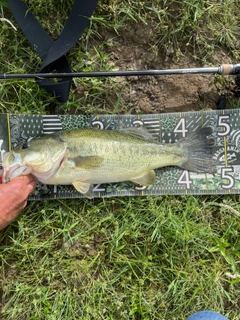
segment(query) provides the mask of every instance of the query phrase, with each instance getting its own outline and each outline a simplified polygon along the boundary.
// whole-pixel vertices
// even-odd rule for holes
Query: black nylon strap
[[[38,21],[21,0],[8,0],[10,8],[14,16],[22,31],[34,49],[36,51],[43,61],[40,71],[40,73],[47,72],[56,72],[60,73],[71,72],[70,66],[65,56],[66,52],[70,50],[75,44],[83,33],[96,6],[98,0],[74,0],[74,2],[67,21],[66,22],[64,28],[59,37],[55,42],[42,27]],[[59,79],[56,83],[49,79],[38,79],[36,80],[38,84],[52,94],[56,96],[59,101],[63,102],[67,101],[70,89],[72,78]]]

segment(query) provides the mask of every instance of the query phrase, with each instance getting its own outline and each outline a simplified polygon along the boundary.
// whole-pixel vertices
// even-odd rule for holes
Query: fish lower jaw
[[[12,177],[14,171],[18,168],[20,167],[18,165],[17,167],[16,166],[12,167],[4,168],[3,178],[3,182],[5,183],[9,182]]]
[[[26,165],[14,164],[16,165],[11,166],[7,168],[4,168],[3,180],[5,183],[16,177],[23,175],[26,175],[30,173],[31,172],[31,168],[30,168]]]

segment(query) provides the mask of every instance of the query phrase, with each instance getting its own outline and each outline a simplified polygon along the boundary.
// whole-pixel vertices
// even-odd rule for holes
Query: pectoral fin
[[[72,183],[75,188],[78,192],[82,194],[86,197],[90,199],[94,198],[93,197],[93,187],[92,185],[88,183],[83,181],[77,180]]]
[[[137,184],[144,186],[153,185],[155,181],[155,177],[156,178],[154,170],[149,170],[144,172],[140,175],[131,179],[131,181]]]
[[[103,161],[103,158],[99,156],[78,156],[76,157],[68,159],[72,161],[73,161],[76,167],[83,169],[96,169],[100,166]]]

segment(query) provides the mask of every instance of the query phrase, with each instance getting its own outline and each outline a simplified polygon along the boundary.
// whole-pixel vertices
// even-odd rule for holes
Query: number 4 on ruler
[[[181,133],[182,135],[182,137],[186,137],[186,133],[189,131],[186,129],[186,123],[185,118],[181,118],[176,126],[173,131],[175,132],[173,133]]]
[[[185,185],[186,189],[190,189],[191,185],[193,182],[190,178],[190,176],[189,171],[185,170],[184,170],[179,178],[177,182],[179,183],[177,184],[184,185]]]

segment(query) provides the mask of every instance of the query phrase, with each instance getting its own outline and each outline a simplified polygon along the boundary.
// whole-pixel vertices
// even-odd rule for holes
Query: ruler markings
[[[154,135],[158,134],[160,141],[164,132],[173,133],[173,129],[176,124],[176,117],[184,118],[188,130],[195,130],[201,123],[201,126],[210,126],[216,128],[215,132],[225,132],[223,131],[217,131],[218,125],[217,121],[219,115],[230,116],[229,120],[224,118],[222,124],[228,120],[231,128],[231,139],[227,136],[216,139],[216,145],[214,149],[214,160],[218,169],[218,173],[214,176],[210,174],[200,174],[190,173],[190,177],[193,182],[190,189],[185,189],[177,184],[179,178],[178,173],[174,168],[166,171],[162,170],[160,172],[155,185],[151,188],[147,190],[133,191],[135,185],[117,184],[111,192],[106,190],[104,186],[100,185],[96,188],[95,197],[107,196],[130,195],[142,195],[187,194],[217,194],[240,193],[240,174],[235,172],[235,168],[240,167],[240,151],[238,148],[238,142],[240,139],[240,130],[238,129],[240,117],[240,109],[231,110],[191,112],[187,113],[183,112],[170,114],[146,115],[98,115],[86,118],[90,126],[94,119],[103,123],[105,128],[113,129],[118,127],[131,126],[133,121],[137,120],[141,121],[150,133]],[[66,185],[66,188],[53,187],[53,191],[48,194],[35,197],[31,196],[31,200],[38,199],[65,198],[82,198],[82,195],[78,194],[72,187]],[[64,121],[66,121],[64,128],[67,128],[67,115],[61,122],[57,115],[47,115],[42,117],[43,133],[48,134],[62,129]],[[220,175],[221,167],[229,168],[229,164],[234,168],[234,172],[225,171],[225,181]],[[234,181],[233,187],[227,190],[221,187],[222,185],[226,187],[230,182],[230,173]],[[21,123],[24,124],[24,115],[21,115]],[[176,137],[172,134],[171,142],[175,141]],[[72,120],[75,116],[69,116]],[[14,115],[17,120],[18,115]],[[186,132],[186,136],[190,133]]]

